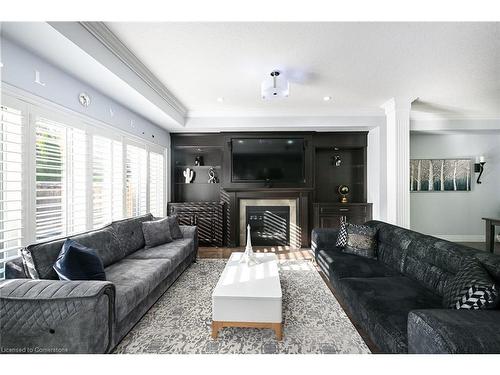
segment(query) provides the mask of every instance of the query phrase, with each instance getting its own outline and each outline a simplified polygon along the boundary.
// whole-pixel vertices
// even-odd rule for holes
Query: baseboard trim
[[[432,235],[438,238],[453,242],[485,242],[485,235]]]

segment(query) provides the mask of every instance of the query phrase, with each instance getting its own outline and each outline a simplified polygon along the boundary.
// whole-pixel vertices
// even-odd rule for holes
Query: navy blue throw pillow
[[[96,250],[88,248],[73,240],[67,239],[64,243],[57,259],[53,267],[61,280],[106,280],[103,264],[101,260],[98,256]]]

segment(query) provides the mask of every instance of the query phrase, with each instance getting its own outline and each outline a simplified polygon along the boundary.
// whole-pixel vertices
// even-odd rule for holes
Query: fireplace
[[[246,224],[250,225],[252,245],[259,246],[266,246],[279,245],[286,246],[290,245],[290,206],[246,206]]]
[[[300,248],[301,242],[301,230],[298,224],[298,204],[297,199],[274,199],[270,198],[256,199],[246,199],[239,199],[239,246],[245,246],[246,242],[246,227],[250,223],[252,245],[257,246],[289,246],[293,248]]]

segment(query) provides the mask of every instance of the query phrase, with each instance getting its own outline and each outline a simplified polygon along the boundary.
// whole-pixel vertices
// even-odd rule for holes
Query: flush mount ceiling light
[[[261,87],[261,95],[264,100],[279,98],[285,98],[289,96],[289,81],[277,70],[275,70],[270,73],[270,76],[263,81]]]
[[[324,96],[323,99],[325,101],[329,101],[333,98],[330,96]]]

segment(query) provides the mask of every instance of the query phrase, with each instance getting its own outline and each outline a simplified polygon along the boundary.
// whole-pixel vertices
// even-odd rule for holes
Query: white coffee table
[[[269,253],[255,253],[261,263],[251,266],[239,262],[243,252],[233,252],[212,294],[212,338],[217,339],[218,331],[224,327],[270,328],[274,330],[278,340],[282,340],[282,295],[276,255]]]

